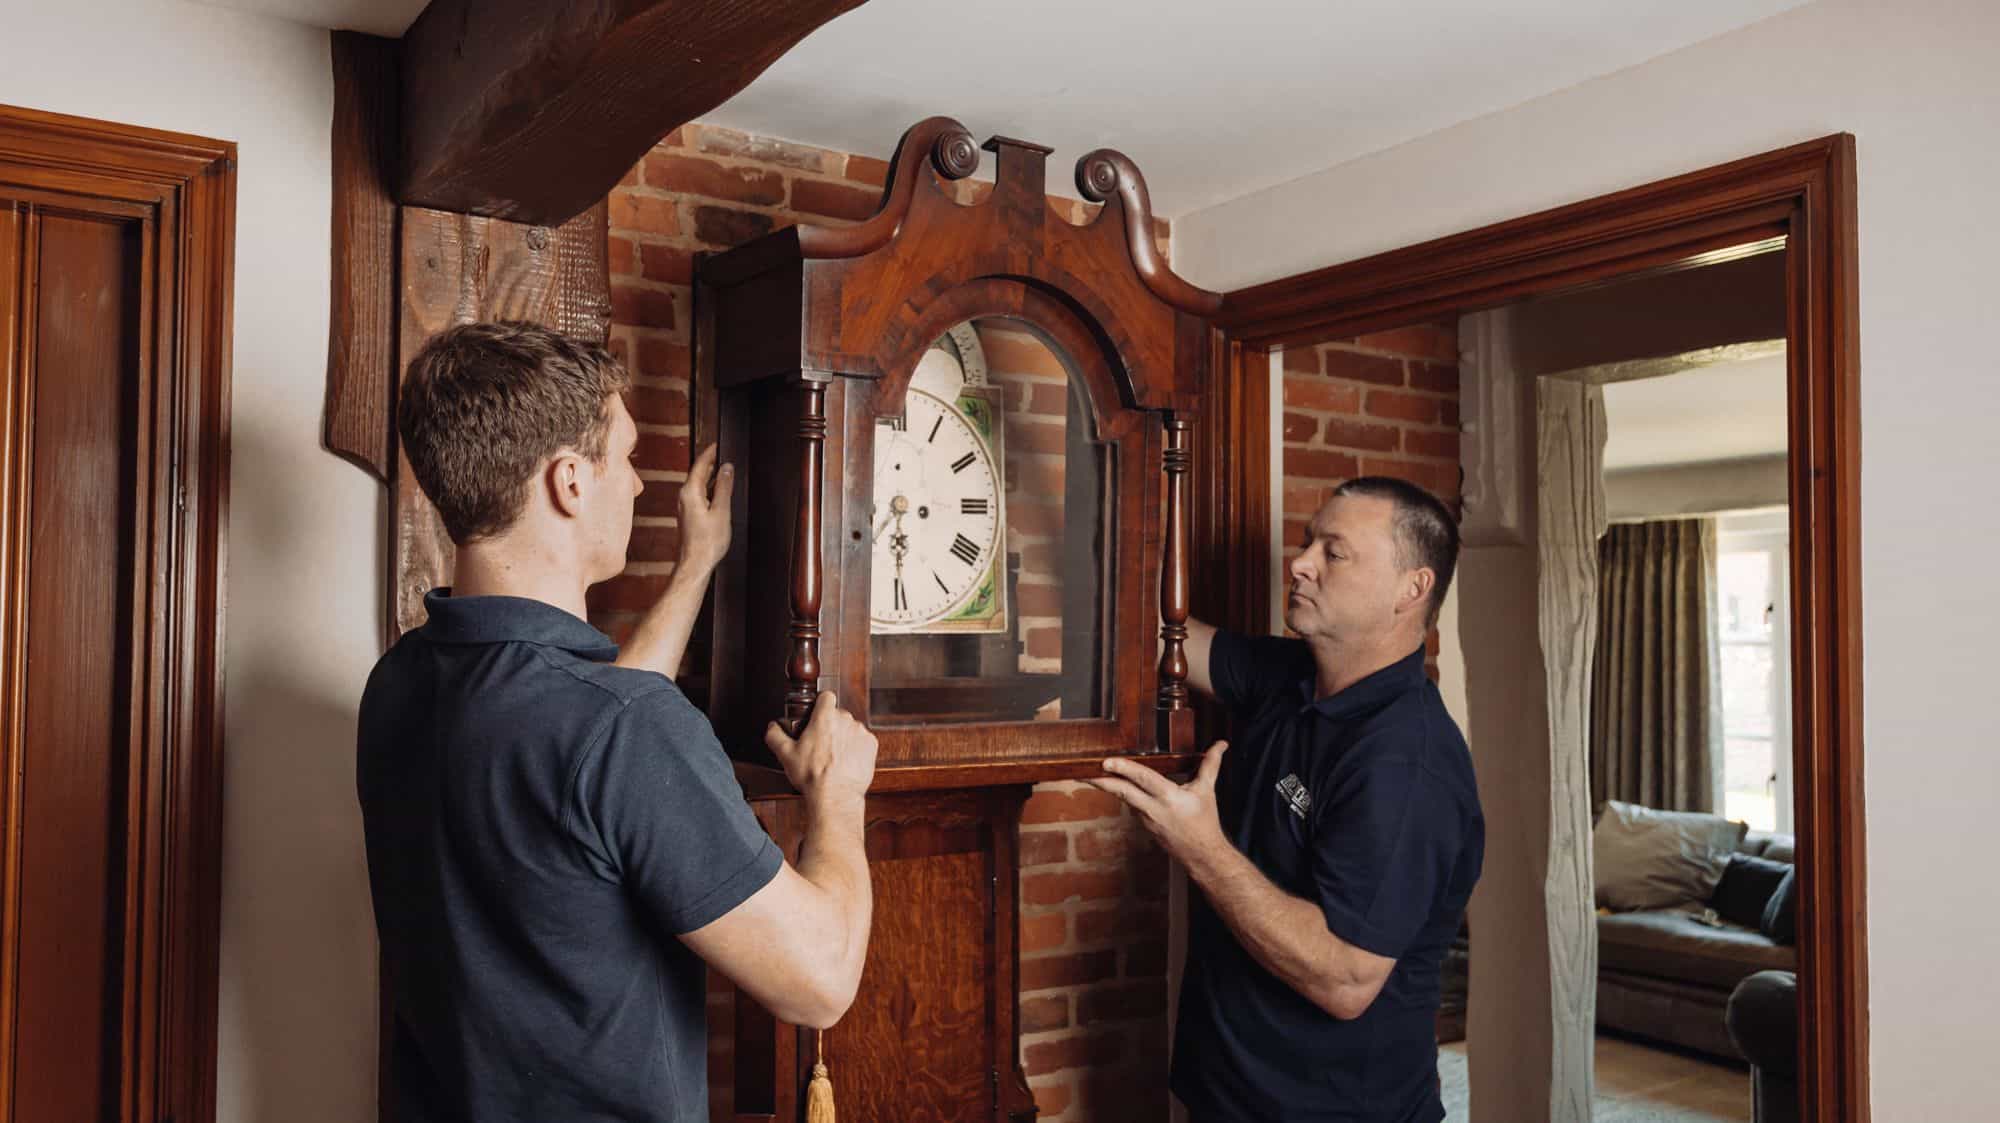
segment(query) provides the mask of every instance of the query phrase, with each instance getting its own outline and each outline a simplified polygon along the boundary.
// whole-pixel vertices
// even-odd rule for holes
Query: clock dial
[[[871,618],[877,632],[908,631],[946,617],[969,601],[992,577],[995,551],[1000,549],[1001,505],[999,478],[990,447],[961,412],[936,395],[913,387],[907,393],[903,425],[882,424],[876,433],[871,559]]]

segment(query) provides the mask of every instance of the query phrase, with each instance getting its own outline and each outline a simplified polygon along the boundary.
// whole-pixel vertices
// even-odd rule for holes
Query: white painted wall
[[[379,644],[382,496],[378,485],[318,447],[328,324],[330,71],[327,34],[297,24],[169,0],[65,0],[10,5],[0,43],[0,102],[232,140],[239,144],[230,528],[228,545],[227,720],[220,967],[219,1118],[224,1123],[360,1123],[374,1118],[375,1004],[374,940],[352,777],[355,706]]]
[[[2000,462],[1989,428],[2000,398],[1986,326],[2000,291],[1990,263],[2000,259],[2000,229],[1984,219],[2000,176],[2000,148],[1989,142],[2000,111],[2000,7],[1984,0],[1825,0],[1642,65],[1176,221],[1175,266],[1197,283],[1223,289],[1422,241],[1843,130],[1857,134],[1859,155],[1864,686],[1873,1117],[1880,1120],[1968,1118],[2000,1097],[2000,1069],[1989,1058],[2000,1037],[1987,1012],[2000,1002],[2000,983],[1985,950],[2000,944],[2000,904],[1940,854],[1985,854],[1997,843],[1991,803],[2000,786],[2000,720],[1984,700],[1999,665],[1988,638],[2000,629],[2000,601],[1963,593],[1965,566],[2000,555],[2000,518],[1981,488]]]

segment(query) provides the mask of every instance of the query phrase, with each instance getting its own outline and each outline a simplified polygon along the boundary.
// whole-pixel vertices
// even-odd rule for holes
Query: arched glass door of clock
[[[1061,345],[1023,318],[979,315],[950,326],[924,351],[908,381],[901,410],[876,414],[869,527],[870,715],[876,726],[1101,719],[1110,715],[1113,649],[1109,624],[1117,527],[1109,494],[1116,446],[1101,439],[1090,393]]]

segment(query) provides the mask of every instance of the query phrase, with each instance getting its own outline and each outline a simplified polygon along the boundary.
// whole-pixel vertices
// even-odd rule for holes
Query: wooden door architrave
[[[0,190],[13,200],[0,214],[35,205],[75,215],[104,215],[139,224],[144,265],[140,298],[147,328],[139,350],[130,698],[119,1042],[119,1119],[209,1121],[214,1113],[223,693],[222,659],[236,149],[235,144],[0,105]],[[27,549],[34,497],[17,476],[0,480],[0,665],[0,915],[0,947],[13,948],[20,921],[22,756]],[[33,369],[11,369],[30,307],[29,285],[0,283],[0,373],[0,464],[19,465],[31,439]],[[0,1119],[14,1118],[17,967],[12,952],[0,959]]]
[[[1869,1115],[1862,732],[1857,241],[1854,137],[1836,135],[1422,244],[1229,292],[1216,321],[1227,335],[1238,385],[1261,376],[1269,350],[1434,320],[1585,285],[1780,236],[1787,240],[1787,331],[1794,658],[1794,763],[1798,867],[1802,883],[1799,906],[1801,1119],[1865,1123]]]

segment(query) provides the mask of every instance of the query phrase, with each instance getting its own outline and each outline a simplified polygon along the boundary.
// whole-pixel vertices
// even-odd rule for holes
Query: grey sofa
[[[1796,971],[1796,947],[1776,943],[1756,930],[1729,924],[1714,928],[1695,919],[1700,905],[1682,909],[1645,910],[1597,915],[1598,959],[1597,1022],[1598,1026],[1734,1060],[1746,1059],[1731,1039],[1724,1015],[1732,993],[1748,976],[1767,970]],[[1740,852],[1789,864],[1795,859],[1793,835],[1750,831],[1736,849]]]

